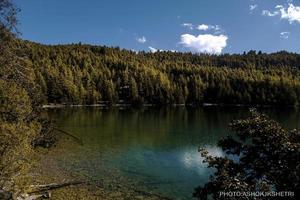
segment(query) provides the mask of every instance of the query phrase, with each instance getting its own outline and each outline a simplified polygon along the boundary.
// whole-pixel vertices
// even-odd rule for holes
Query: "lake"
[[[194,188],[205,183],[213,172],[202,163],[202,159],[198,151],[198,147],[206,147],[212,155],[222,156],[222,152],[216,145],[218,140],[231,132],[227,128],[230,121],[247,117],[249,113],[248,108],[236,107],[211,107],[195,108],[173,107],[161,109],[146,107],[141,109],[121,108],[123,107],[109,109],[100,107],[78,107],[76,108],[66,108],[48,109],[48,114],[55,122],[57,127],[73,134],[82,139],[83,146],[73,141],[63,146],[63,150],[55,159],[64,170],[79,174],[83,174],[93,180],[100,180],[116,184],[126,184],[131,187],[176,199],[191,199]],[[280,122],[287,128],[300,128],[300,112],[291,108],[264,108],[263,111]]]

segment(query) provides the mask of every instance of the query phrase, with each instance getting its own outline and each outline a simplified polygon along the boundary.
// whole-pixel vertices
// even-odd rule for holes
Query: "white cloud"
[[[228,37],[224,35],[217,35],[219,36],[209,34],[205,34],[196,36],[189,34],[184,34],[182,35],[181,36],[181,40],[180,44],[194,52],[200,53],[219,54],[221,53],[223,49],[227,46],[227,43]]]
[[[291,3],[287,6],[289,7],[285,7],[282,5],[277,5],[275,8],[276,10],[272,12],[268,10],[264,10],[262,11],[262,15],[272,17],[279,15],[280,15],[281,19],[283,19],[288,20],[290,24],[296,22],[300,23],[300,6],[295,6]]]
[[[212,30],[217,32],[215,33],[218,33],[223,32],[222,28],[218,25],[209,25],[205,24],[195,25],[191,23],[184,23],[180,25],[184,27],[185,27],[191,30],[197,29],[198,30],[203,31],[207,31]]]
[[[194,29],[194,25],[190,23],[185,23],[181,24],[183,27],[186,27],[192,30]]]
[[[200,30],[204,30],[205,31],[209,29],[209,25],[203,24],[199,25],[198,25],[197,29]]]
[[[147,40],[145,36],[143,36],[141,37],[136,39],[137,41],[138,42],[143,44],[147,42]]]
[[[249,6],[250,12],[255,11],[253,10],[257,9],[258,5],[256,4],[251,5]]]
[[[214,25],[216,26],[212,26],[212,30],[213,29],[216,31],[223,31],[221,27],[218,25]]]
[[[218,32],[216,33],[221,32],[223,31],[221,27],[218,25],[210,25],[203,24],[199,25],[195,28],[201,31],[205,31],[212,30]]]
[[[281,32],[280,35],[280,37],[284,39],[288,39],[290,34],[290,32]]]
[[[158,49],[154,48],[150,46],[148,47],[151,53],[154,53],[158,51]]]
[[[267,10],[263,10],[262,13],[263,16],[266,16],[273,17],[280,14],[278,11],[270,12],[272,11]]]
[[[288,8],[285,8],[281,5],[276,6],[276,8],[280,9],[281,17],[283,19],[287,19],[291,25],[293,22],[297,22],[300,23],[300,7],[298,6],[294,6],[293,4],[289,4]]]

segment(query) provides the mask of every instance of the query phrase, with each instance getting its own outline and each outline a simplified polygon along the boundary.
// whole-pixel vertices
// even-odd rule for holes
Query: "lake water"
[[[48,109],[49,115],[60,129],[70,132],[83,140],[83,145],[76,144],[64,145],[64,150],[56,158],[61,167],[75,173],[84,174],[94,180],[109,180],[114,184],[126,184],[138,189],[177,199],[191,199],[194,188],[205,183],[212,172],[202,163],[202,159],[198,151],[198,147],[206,147],[212,155],[222,155],[222,151],[216,146],[218,140],[230,133],[227,127],[229,122],[234,119],[241,119],[247,117],[249,113],[247,108],[229,107],[218,108],[214,107],[206,107],[197,109],[191,108],[175,107],[162,109],[146,108],[137,110],[128,108],[116,108],[112,109],[100,108],[88,108],[70,108]],[[282,123],[285,128],[300,128],[300,112],[294,109],[284,108],[273,109],[269,108],[263,111]]]

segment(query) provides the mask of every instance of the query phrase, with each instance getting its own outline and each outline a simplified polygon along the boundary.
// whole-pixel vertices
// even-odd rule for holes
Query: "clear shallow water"
[[[47,110],[50,116],[55,121],[57,126],[66,131],[70,132],[83,140],[84,145],[65,145],[64,150],[56,158],[60,165],[67,170],[78,173],[83,173],[94,180],[111,179],[124,183],[143,190],[147,190],[161,195],[178,199],[191,199],[194,188],[205,183],[212,172],[202,163],[202,159],[198,152],[198,147],[207,147],[210,152],[215,155],[222,155],[221,150],[215,146],[218,140],[230,133],[227,128],[228,123],[234,119],[239,119],[247,117],[249,113],[247,108],[228,107],[224,108],[208,107],[196,109],[188,109],[181,107],[164,109],[146,108],[138,110],[117,108],[113,109],[97,108],[64,108]],[[268,114],[278,120],[287,128],[300,128],[300,114],[297,110],[285,108],[271,109],[263,109]],[[110,177],[116,173],[116,177]]]

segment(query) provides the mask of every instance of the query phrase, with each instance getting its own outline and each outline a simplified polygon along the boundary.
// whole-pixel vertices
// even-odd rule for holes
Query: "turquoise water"
[[[196,109],[188,109],[180,107],[162,109],[148,108],[139,109],[119,108],[110,109],[102,108],[60,108],[47,111],[58,127],[73,134],[82,139],[84,145],[74,144],[64,146],[64,151],[56,158],[62,167],[73,172],[82,173],[94,180],[109,180],[115,184],[127,184],[135,188],[152,192],[160,195],[177,199],[191,199],[194,188],[205,183],[213,172],[207,168],[198,152],[198,147],[206,147],[211,154],[221,156],[222,152],[216,145],[218,140],[230,133],[227,127],[229,122],[234,119],[239,119],[247,117],[249,113],[247,108],[229,107],[220,108],[214,107],[207,107]],[[297,110],[285,108],[269,109],[262,110],[282,123],[286,128],[300,128],[300,114]]]

